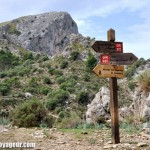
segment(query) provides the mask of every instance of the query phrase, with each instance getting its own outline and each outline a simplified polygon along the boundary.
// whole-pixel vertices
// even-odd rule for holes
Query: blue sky
[[[87,36],[94,37],[98,40],[107,40],[107,30],[111,28],[115,29],[116,33],[116,41],[120,41],[123,42],[124,52],[131,52],[135,54],[138,58],[142,57],[146,59],[150,58],[150,10],[149,8],[150,4],[150,0],[0,0],[0,22],[3,22],[17,18],[22,16],[38,14],[47,12],[56,11],[65,11],[69,13],[76,22],[78,26],[79,31],[83,36]]]

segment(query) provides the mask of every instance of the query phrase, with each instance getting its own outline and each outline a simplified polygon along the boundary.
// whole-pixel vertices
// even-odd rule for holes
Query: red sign
[[[108,54],[101,54],[100,56],[100,60],[101,64],[110,64],[110,55]]]
[[[115,45],[116,52],[123,52],[123,46],[122,42],[116,42]]]

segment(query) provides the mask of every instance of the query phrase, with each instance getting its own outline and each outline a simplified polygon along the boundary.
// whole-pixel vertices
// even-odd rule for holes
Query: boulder
[[[109,89],[107,87],[103,87],[101,88],[100,88],[99,92],[94,96],[96,97],[92,100],[91,104],[88,104],[87,106],[88,108],[86,114],[86,122],[89,124],[93,123],[94,124],[105,122],[106,120],[110,119],[110,115],[109,106],[110,98]]]

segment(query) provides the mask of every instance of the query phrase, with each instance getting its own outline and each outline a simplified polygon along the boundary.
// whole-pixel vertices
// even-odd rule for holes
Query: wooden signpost
[[[113,54],[101,54],[100,56],[100,60],[101,64],[105,64],[120,65],[130,65],[132,64],[138,59],[134,54],[130,53],[118,53],[120,54],[116,53],[111,53]]]
[[[119,130],[119,124],[118,109],[118,105],[117,86],[117,78],[123,78],[124,76],[124,66],[117,66],[120,65],[130,65],[136,61],[137,59],[137,58],[134,54],[130,53],[123,53],[123,43],[121,42],[114,42],[115,40],[115,30],[111,29],[107,31],[107,35],[108,41],[97,41],[93,44],[92,48],[97,52],[102,53],[104,53],[100,55],[100,64],[96,64],[98,65],[92,70],[97,74],[98,77],[103,77],[110,78],[110,105],[111,119],[112,139],[113,144],[115,144],[120,143]]]

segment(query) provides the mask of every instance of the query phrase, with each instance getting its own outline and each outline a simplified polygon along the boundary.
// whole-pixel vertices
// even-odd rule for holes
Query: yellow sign
[[[99,77],[103,77],[110,78],[110,77],[123,78],[124,76],[124,66],[120,66],[108,65],[103,65],[97,64],[95,68],[93,70]]]

